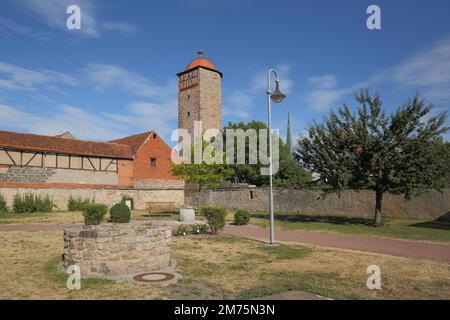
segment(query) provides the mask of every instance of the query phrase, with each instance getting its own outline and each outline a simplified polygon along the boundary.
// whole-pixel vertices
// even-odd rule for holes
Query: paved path
[[[309,244],[328,247],[332,247],[393,255],[400,256],[418,258],[423,258],[443,262],[450,263],[450,244],[437,244],[405,240],[400,240],[377,238],[365,236],[338,234],[298,230],[282,230],[276,229],[276,240]],[[265,240],[269,239],[269,229],[265,229],[254,225],[239,226],[229,226],[225,227],[223,234],[250,238],[260,240]]]

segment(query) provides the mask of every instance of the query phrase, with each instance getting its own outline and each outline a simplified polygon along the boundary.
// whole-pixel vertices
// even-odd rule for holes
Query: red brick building
[[[151,131],[107,142],[97,142],[74,139],[70,134],[66,134],[58,136],[50,136],[4,131],[0,131],[0,187],[44,187],[67,188],[90,188],[153,189],[182,187],[182,182],[170,173],[171,159],[171,149],[155,132]]]

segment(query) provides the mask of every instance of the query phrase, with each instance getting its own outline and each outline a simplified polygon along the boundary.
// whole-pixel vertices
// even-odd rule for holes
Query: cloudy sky
[[[354,92],[366,87],[381,94],[386,110],[390,113],[418,91],[434,107],[435,114],[450,110],[450,0],[418,1],[367,1],[363,0],[331,1],[189,0],[142,1],[31,0],[1,0],[0,5],[0,130],[53,134],[69,131],[81,139],[107,140],[148,130],[156,130],[169,141],[171,133],[177,126],[177,75],[195,56],[195,51],[202,48],[223,74],[223,122],[234,121],[266,120],[265,89],[265,70],[274,65],[279,70],[282,88],[289,97],[273,109],[274,124],[284,136],[288,111],[290,111],[295,134],[302,133],[309,124],[345,102],[354,107]],[[366,8],[374,2],[381,7],[381,30],[368,30],[366,26]],[[67,30],[67,7],[72,4],[81,6],[82,30]]]

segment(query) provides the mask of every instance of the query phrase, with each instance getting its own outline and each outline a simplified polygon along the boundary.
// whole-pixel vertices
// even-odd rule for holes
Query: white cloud
[[[311,77],[307,79],[308,83],[318,88],[319,89],[332,89],[336,87],[338,83],[337,79],[335,75],[324,75],[322,76]]]
[[[320,111],[326,110],[338,103],[347,95],[356,91],[374,84],[389,85],[394,85],[416,91],[420,91],[421,95],[431,101],[438,103],[446,104],[450,103],[450,37],[438,43],[434,46],[422,52],[414,54],[398,65],[384,70],[380,70],[366,80],[351,85],[346,87],[338,87],[337,77],[333,75],[327,75],[309,78],[308,82],[314,86],[307,98],[309,105],[314,109]]]
[[[230,116],[244,119],[249,117],[250,113],[244,110],[235,109],[231,109],[227,107],[223,107],[222,110],[222,115],[225,116]]]
[[[20,0],[18,2],[33,13],[38,15],[51,28],[63,31],[68,31],[66,25],[66,21],[69,15],[66,12],[68,6],[75,4],[79,6],[81,11],[81,30],[70,31],[73,32],[78,32],[87,37],[96,38],[100,37],[103,31],[112,31],[124,35],[132,35],[136,32],[136,28],[130,24],[118,21],[105,21],[99,23],[96,16],[97,9],[92,1],[86,0],[77,0],[75,3],[71,0]]]
[[[24,111],[16,107],[4,104],[0,104],[0,121],[3,125],[2,129],[9,128],[13,130],[20,130],[33,133],[50,135],[54,135],[69,131],[78,138],[82,139],[103,141],[115,139],[128,135],[128,133],[136,133],[141,131],[154,130],[162,135],[170,136],[171,131],[177,128],[171,128],[168,122],[177,118],[176,100],[171,103],[168,105],[159,105],[143,102],[139,102],[133,103],[127,106],[124,114],[107,113],[96,115],[80,108],[68,105],[61,105],[50,114],[35,114]]]
[[[25,69],[9,63],[0,62],[0,89],[9,90],[18,90],[32,92],[36,92],[43,88],[54,90],[58,90],[58,86],[63,85],[68,85],[73,86],[77,85],[77,80],[70,75],[59,72],[43,69]]]
[[[144,131],[152,129],[160,134],[168,136],[176,128],[169,125],[169,122],[177,119],[178,114],[177,107],[177,100],[172,100],[162,104],[158,104],[147,102],[134,102],[129,104],[126,109],[126,114],[122,114],[104,113],[104,116],[110,120],[124,124],[135,130],[138,129]]]
[[[289,94],[292,87],[293,87],[294,83],[290,76],[291,71],[292,67],[290,64],[281,64],[275,67],[276,71],[277,70],[280,81],[280,86],[282,93]],[[255,74],[251,82],[251,91],[254,93],[259,93],[267,91],[267,74],[268,70],[261,70]],[[275,84],[271,83],[272,89]],[[271,75],[273,82],[274,80],[273,75]]]
[[[134,35],[137,31],[136,27],[130,24],[123,22],[107,22],[102,25],[102,29],[109,31],[114,31],[122,35],[130,36]]]
[[[84,139],[91,139],[95,140],[112,139],[117,137],[123,135],[118,129],[117,123],[113,123],[107,119],[99,117],[75,107],[67,105],[60,106],[53,115],[42,115],[29,113],[8,105],[0,104],[0,122],[15,130],[19,129],[28,132],[41,134],[54,135],[69,131],[79,138]]]
[[[153,83],[148,79],[136,73],[129,71],[118,66],[105,64],[89,64],[83,71],[84,76],[91,81],[92,81],[96,89],[101,92],[108,89],[114,89],[128,92],[137,96],[154,98],[164,100],[174,96],[177,90],[175,81],[170,81],[164,86],[157,85]]]

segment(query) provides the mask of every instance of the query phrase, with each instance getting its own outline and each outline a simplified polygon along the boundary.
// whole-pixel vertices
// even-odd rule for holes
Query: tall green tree
[[[190,163],[172,164],[171,169],[172,175],[179,176],[187,182],[195,184],[197,187],[197,208],[198,210],[201,189],[207,187],[216,187],[220,185],[220,182],[229,179],[233,175],[233,171],[223,160],[222,164],[218,164],[214,163],[210,164],[205,163],[202,156],[203,161],[198,164],[194,163],[194,152],[191,152],[192,158]],[[205,152],[206,147],[211,144],[203,140],[202,152]]]
[[[387,192],[403,195],[407,198],[421,194],[431,189],[439,189],[446,185],[445,177],[449,164],[445,159],[445,145],[440,137],[450,128],[444,126],[447,114],[431,115],[432,105],[425,106],[424,101],[417,95],[388,117],[381,108],[382,102],[378,94],[372,99],[368,90],[362,91],[358,94],[354,94],[359,105],[356,114],[352,113],[347,105],[338,109],[337,113],[332,111],[322,124],[315,123],[308,129],[309,137],[299,140],[296,157],[306,168],[319,174],[325,192],[340,192],[345,189],[369,189],[375,191],[375,203],[374,226],[383,225],[382,204],[383,195]]]
[[[279,170],[273,177],[274,186],[289,188],[295,188],[303,186],[308,182],[311,181],[311,176],[292,156],[292,154],[287,145],[279,138]],[[246,164],[236,164],[237,148],[237,139],[235,138],[234,146],[235,150],[234,152],[235,158],[232,166],[234,174],[228,179],[233,182],[247,183],[259,186],[265,186],[269,184],[269,175],[261,175],[261,168],[268,165],[263,165],[259,160],[257,164],[249,164],[249,140],[246,138],[245,145],[245,154]],[[233,123],[229,122],[224,128],[223,132],[224,146],[226,146],[226,129],[241,129],[245,131],[252,129],[256,130],[256,132],[261,129],[267,129],[266,123],[254,120],[247,123],[240,122],[238,123]],[[258,141],[258,151],[259,149],[259,139]]]

